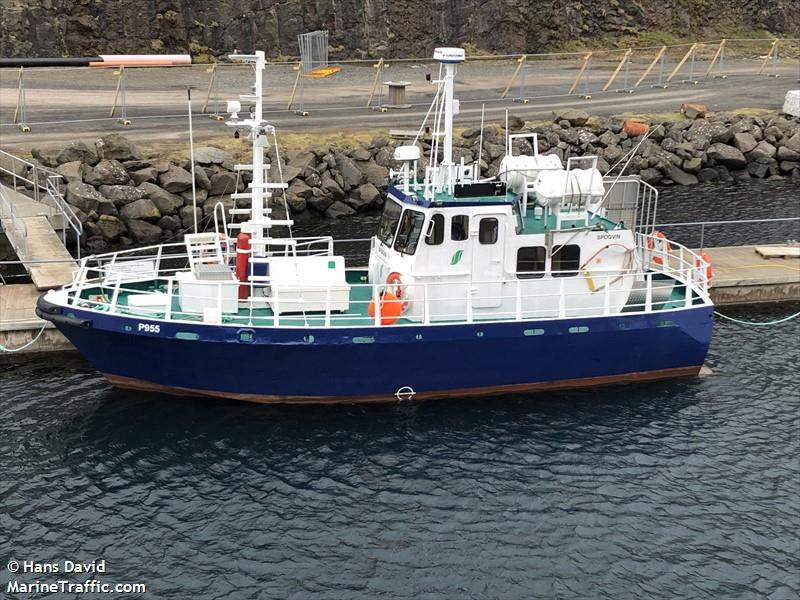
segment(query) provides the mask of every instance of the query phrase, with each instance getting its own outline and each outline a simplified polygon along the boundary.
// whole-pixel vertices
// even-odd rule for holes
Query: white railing
[[[18,254],[28,255],[27,236],[27,227],[23,220],[17,216],[15,205],[8,200],[0,185],[0,220],[7,235],[16,249]]]
[[[66,246],[66,227],[70,228],[76,234],[78,258],[80,258],[80,240],[83,230],[82,224],[71,207],[64,198],[59,187],[62,176],[58,173],[35,163],[25,160],[7,152],[0,150],[0,157],[10,164],[10,169],[0,165],[0,172],[11,178],[11,188],[16,192],[20,186],[32,191],[34,201],[43,203],[54,211],[49,214],[48,219],[55,229],[62,229],[62,241]],[[18,167],[26,171],[27,177],[18,172]],[[54,221],[59,218],[63,220],[59,223]],[[6,198],[5,202],[10,204]]]
[[[398,326],[437,323],[465,323],[503,321],[522,321],[610,315],[620,313],[649,313],[668,308],[681,308],[710,303],[708,296],[707,261],[682,245],[672,242],[669,253],[657,245],[662,239],[651,235],[637,234],[639,266],[628,271],[598,272],[561,272],[559,277],[513,278],[500,281],[464,281],[403,284],[404,298],[411,300],[408,309],[394,324]],[[184,244],[177,243],[92,257],[82,260],[73,282],[67,289],[69,304],[99,311],[180,322],[207,322],[207,314],[189,313],[172,307],[180,283],[175,274],[187,271]],[[202,296],[189,296],[181,289],[180,300],[210,301],[217,314],[211,322],[240,326],[295,327],[306,325],[355,327],[379,325],[394,312],[382,299],[386,286],[377,284],[350,284],[350,308],[344,313],[332,311],[333,286],[262,286],[247,284],[249,297],[234,304],[236,311],[224,312],[223,287],[240,287],[237,281],[203,282],[207,292]],[[301,306],[312,303],[303,295],[315,295],[314,305],[318,305],[320,296],[326,298],[323,311],[280,314],[281,301]],[[476,288],[488,285],[499,286],[500,294],[480,294],[481,304],[495,304],[492,308],[475,307]],[[152,301],[132,307],[123,299],[150,294]],[[149,291],[140,289],[142,281],[155,283]],[[368,317],[370,303],[374,314]],[[254,289],[264,296],[253,295]]]

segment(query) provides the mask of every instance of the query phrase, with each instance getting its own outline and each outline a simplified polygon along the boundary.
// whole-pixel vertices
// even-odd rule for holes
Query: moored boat
[[[275,233],[292,224],[290,218],[273,219],[270,198],[287,188],[283,181],[270,182],[264,153],[276,131],[262,116],[261,77],[265,63],[263,52],[230,58],[255,65],[254,92],[241,98],[254,106],[247,119],[239,119],[240,103],[231,103],[230,126],[251,133],[253,163],[236,167],[252,181],[236,196],[251,203],[242,222],[229,224],[223,208],[212,232],[186,234],[184,242],[83,258],[72,284],[41,296],[37,314],[53,322],[113,385],[187,395],[203,395],[261,402],[338,402],[389,401],[577,387],[698,374],[707,353],[713,325],[709,260],[654,231],[658,191],[636,177],[601,174],[595,157],[569,158],[565,165],[556,155],[539,153],[536,134],[507,134],[506,154],[497,178],[481,179],[479,163],[453,162],[453,120],[460,108],[453,91],[457,65],[465,59],[461,48],[438,48],[433,57],[441,66],[429,115],[434,131],[428,160],[417,143],[398,147],[378,231],[371,240],[368,266],[349,268],[330,237],[301,238]]]

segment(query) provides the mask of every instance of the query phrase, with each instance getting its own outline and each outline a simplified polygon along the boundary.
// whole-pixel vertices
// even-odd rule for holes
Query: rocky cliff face
[[[77,56],[97,53],[172,52],[218,55],[237,49],[241,51],[264,50],[272,57],[297,55],[297,34],[326,28],[336,57],[397,56],[427,56],[435,45],[468,43],[483,50],[503,53],[540,52],[568,41],[657,29],[686,38],[717,37],[720,31],[765,29],[779,35],[797,35],[800,30],[800,1],[791,0],[578,0],[276,0],[4,0],[0,17],[0,56]]]

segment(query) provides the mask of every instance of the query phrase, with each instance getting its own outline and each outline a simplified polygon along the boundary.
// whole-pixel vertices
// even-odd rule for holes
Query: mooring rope
[[[745,321],[728,316],[714,310],[714,314],[718,316],[738,324],[757,326],[768,326],[775,325],[789,321],[800,316],[800,312],[795,313],[786,317],[776,320],[764,322]]]
[[[9,348],[4,346],[0,344],[0,352],[8,352],[10,353],[19,352],[29,347],[37,341],[44,331],[47,325],[46,323],[42,325],[39,331],[34,338],[22,346],[17,348]]]

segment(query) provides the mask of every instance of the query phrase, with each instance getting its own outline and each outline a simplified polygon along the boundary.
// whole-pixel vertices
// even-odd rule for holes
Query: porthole
[[[254,330],[250,329],[242,329],[237,332],[239,342],[245,343],[250,343],[254,342],[255,336]]]
[[[369,344],[374,343],[375,339],[374,336],[359,336],[352,339],[353,343],[358,344]]]
[[[544,335],[545,332],[544,329],[540,329],[536,328],[538,329],[527,329],[522,332],[526,336],[537,336]]]
[[[198,340],[200,338],[199,334],[192,332],[177,332],[174,338],[183,340],[194,341]]]
[[[586,333],[590,330],[588,326],[574,326],[569,328],[569,333],[573,334]]]
[[[303,341],[306,343],[313,343],[315,339],[313,335],[306,335],[303,337]]]

